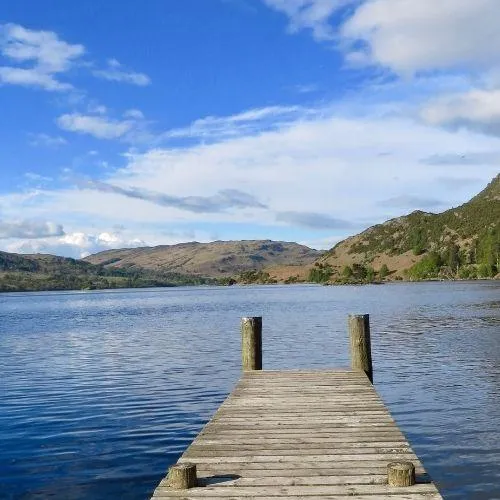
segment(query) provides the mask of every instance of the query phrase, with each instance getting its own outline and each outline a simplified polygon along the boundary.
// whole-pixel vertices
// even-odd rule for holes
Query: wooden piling
[[[402,462],[395,462],[389,463],[387,468],[388,480],[388,485],[398,487],[406,487],[415,485],[416,480],[415,477],[415,467],[412,462],[404,461]]]
[[[241,319],[242,349],[242,367],[243,371],[262,370],[262,317],[245,317]]]
[[[349,315],[348,321],[350,338],[351,352],[351,366],[354,371],[363,371],[368,377],[373,384],[373,372],[371,351],[369,315],[364,315]]]
[[[372,378],[369,319],[368,315],[349,317],[353,370],[343,369],[316,371],[293,370],[281,371],[262,371],[262,317],[241,318],[243,375],[233,391],[154,491],[152,500],[181,499],[200,500],[207,497],[213,500],[278,498],[319,499],[345,498],[407,500],[443,500],[437,489],[430,480],[415,482],[415,474],[422,476],[426,471],[370,382]]]
[[[169,487],[175,489],[186,489],[193,488],[197,486],[197,475],[196,464],[190,463],[177,463],[179,464],[172,465],[169,469],[168,475],[167,479]]]

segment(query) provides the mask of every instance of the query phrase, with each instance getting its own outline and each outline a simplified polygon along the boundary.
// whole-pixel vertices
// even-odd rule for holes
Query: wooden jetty
[[[242,353],[243,375],[233,391],[154,491],[153,499],[170,498],[197,500],[202,498],[247,499],[328,499],[337,500],[355,497],[359,500],[433,500],[442,498],[372,385],[372,366],[368,315],[349,317],[352,370],[304,371],[262,371],[262,318],[242,318]]]

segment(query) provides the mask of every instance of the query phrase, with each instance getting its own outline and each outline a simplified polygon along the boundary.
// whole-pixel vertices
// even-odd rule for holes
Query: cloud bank
[[[0,220],[0,239],[6,239],[13,238],[26,239],[41,238],[57,236],[61,236],[65,234],[62,225],[51,222],[41,222],[34,220],[26,220],[10,222]]]
[[[125,188],[101,181],[88,180],[78,184],[80,189],[89,189],[107,193],[112,193],[121,195],[126,197],[150,202],[161,206],[170,207],[195,213],[217,213],[232,209],[257,208],[266,208],[266,206],[257,200],[254,196],[236,189],[224,189],[212,196],[190,196],[180,197],[134,187],[129,187]]]

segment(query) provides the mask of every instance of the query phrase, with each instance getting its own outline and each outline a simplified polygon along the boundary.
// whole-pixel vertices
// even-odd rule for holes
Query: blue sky
[[[174,0],[122,1],[119,8],[108,2],[67,2],[63,0],[20,0],[0,4],[0,249],[24,253],[47,252],[76,257],[112,247],[167,244],[195,240],[267,238],[300,242],[318,248],[328,248],[339,240],[371,225],[416,210],[441,211],[464,202],[500,171],[500,34],[495,21],[500,18],[500,2],[491,0],[419,0]]]

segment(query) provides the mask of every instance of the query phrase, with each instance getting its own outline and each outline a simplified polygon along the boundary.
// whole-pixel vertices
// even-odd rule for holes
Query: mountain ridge
[[[325,274],[331,273],[327,281],[349,276],[349,267],[362,266],[375,271],[385,265],[393,278],[408,279],[449,277],[457,270],[454,277],[489,277],[499,271],[498,252],[500,213],[500,174],[498,174],[482,191],[461,205],[436,214],[417,210],[407,215],[397,217],[371,227],[338,243],[324,254],[316,263],[316,267],[329,268]],[[441,268],[453,268],[421,275],[412,271],[418,264],[430,256],[437,260],[434,267]],[[490,266],[489,273],[482,272],[475,276],[473,266],[483,265]],[[457,271],[468,266],[469,275],[464,271],[460,276]],[[477,255],[485,252],[489,255]]]
[[[277,266],[285,265],[304,266],[311,265],[323,253],[297,243],[271,240],[234,240],[224,241],[218,240],[210,243],[191,242],[151,247],[144,247],[128,249],[109,250],[86,257],[84,261],[105,266],[131,269],[136,268],[155,270],[163,270],[201,276],[207,276],[215,278],[230,277],[250,271],[260,271]]]

